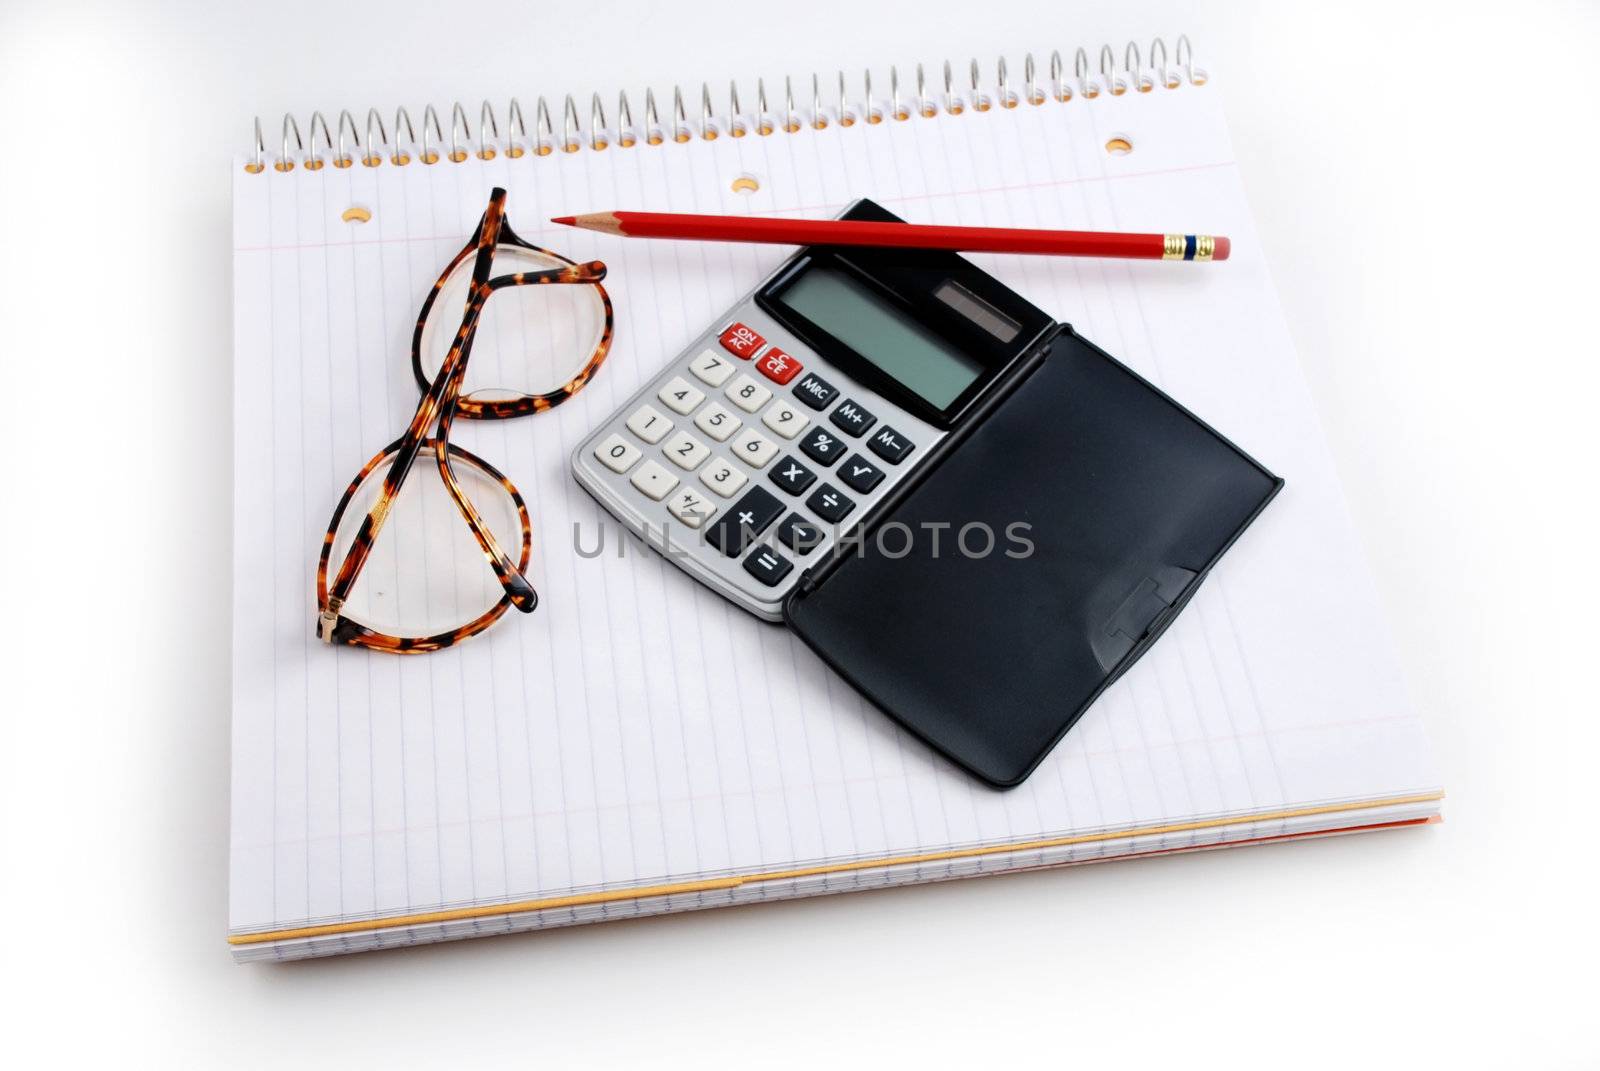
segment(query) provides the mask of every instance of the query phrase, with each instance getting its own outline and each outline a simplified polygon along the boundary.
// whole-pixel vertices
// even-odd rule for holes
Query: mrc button
[[[839,395],[839,390],[813,373],[808,373],[793,389],[794,394],[801,402],[814,410],[821,411]]]
[[[727,350],[742,359],[750,359],[765,343],[765,339],[760,335],[742,323],[736,321],[724,331],[719,339],[720,344]]]

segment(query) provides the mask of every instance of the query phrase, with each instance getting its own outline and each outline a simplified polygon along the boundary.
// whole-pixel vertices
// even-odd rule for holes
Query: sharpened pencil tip
[[[562,216],[558,217],[552,217],[550,221],[556,224],[571,226],[575,225],[576,221],[576,216]]]

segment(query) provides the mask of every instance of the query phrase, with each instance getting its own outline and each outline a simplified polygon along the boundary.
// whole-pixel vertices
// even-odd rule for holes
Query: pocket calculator
[[[953,254],[902,250],[804,248],[714,322],[574,450],[575,477],[609,512],[695,577],[764,620],[781,620],[783,601],[812,566],[828,559],[875,510],[937,454],[939,445],[984,394],[1045,332],[1051,320],[987,274]],[[895,221],[896,217],[864,199],[851,206],[841,218]]]
[[[954,252],[808,247],[798,253],[716,320],[573,452],[575,477],[606,509],[694,577],[761,618],[781,621],[865,697],[958,764],[997,787],[1019,784],[1095,699],[1158,639],[1215,565],[1283,483],[1152,384]],[[843,218],[894,221],[881,207],[861,200]],[[1023,553],[994,542],[1015,523],[1027,532]]]

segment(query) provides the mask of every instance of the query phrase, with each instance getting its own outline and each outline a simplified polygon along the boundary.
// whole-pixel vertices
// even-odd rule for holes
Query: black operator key
[[[830,414],[830,419],[833,424],[853,437],[860,437],[876,423],[876,417],[853,400],[847,400]]]
[[[790,455],[785,454],[771,468],[769,475],[773,482],[790,495],[799,495],[815,481],[816,475],[813,471]]]
[[[757,486],[749,491],[706,530],[706,540],[729,557],[736,557],[784,512],[784,504],[763,487]]]
[[[801,451],[824,467],[828,466],[844,454],[849,447],[840,435],[824,427],[816,427],[807,433],[800,445]]]
[[[753,551],[743,564],[746,571],[767,586],[775,586],[793,569],[793,563],[771,547],[762,546]]]
[[[911,452],[915,445],[891,427],[884,425],[869,440],[868,445],[873,452],[892,464],[898,464]]]
[[[855,503],[829,484],[823,483],[808,499],[806,504],[817,516],[827,523],[836,524],[843,520],[854,508]]]
[[[842,463],[837,473],[840,479],[855,491],[865,494],[871,492],[883,479],[885,475],[884,471],[859,454],[853,454]]]
[[[799,513],[790,513],[779,526],[777,534],[780,541],[800,555],[804,555],[822,544],[825,536],[821,529],[807,521]]]
[[[839,395],[838,389],[812,373],[807,373],[804,377],[793,389],[793,393],[802,403],[815,410],[821,411]]]

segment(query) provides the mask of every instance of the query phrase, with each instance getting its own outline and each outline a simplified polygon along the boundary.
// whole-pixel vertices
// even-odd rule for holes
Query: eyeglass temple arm
[[[434,439],[435,460],[442,480],[460,512],[472,531],[493,572],[515,607],[525,613],[534,611],[538,602],[537,592],[505,552],[462,489],[450,463],[448,442],[456,411],[456,404],[464,374],[459,371],[447,384],[441,403],[438,435]]]
[[[520,272],[496,277],[489,280],[488,285],[491,291],[514,286],[561,284],[589,284],[601,282],[607,274],[606,265],[600,261],[591,261],[556,269],[548,269],[536,272]]]
[[[465,371],[466,360],[482,308],[490,292],[488,275],[502,219],[505,190],[496,187],[472,240],[476,253],[469,297],[456,340],[428,391],[423,396],[384,479],[377,500],[362,521],[329,592],[328,605],[322,613],[325,638],[330,634],[335,620],[371,552],[372,546],[427,436],[427,430],[442,411],[446,416],[441,422],[439,461],[442,477],[509,596],[517,607],[531,612],[538,600],[532,587],[510,561],[459,488],[445,450],[448,425]]]

